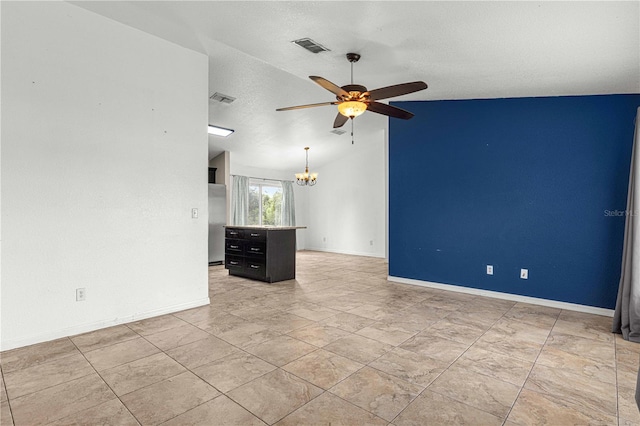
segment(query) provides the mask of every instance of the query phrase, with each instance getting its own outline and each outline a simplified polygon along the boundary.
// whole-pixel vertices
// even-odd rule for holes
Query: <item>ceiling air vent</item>
[[[341,135],[345,133],[346,133],[346,131],[339,129],[335,129],[329,132],[337,135]]]
[[[216,101],[218,102],[225,103],[229,104],[236,100],[236,98],[217,92],[210,96],[210,100]]]
[[[304,38],[292,41],[292,42],[300,46],[313,53],[319,53],[325,51],[330,51],[328,49],[318,43],[314,41],[309,38]]]

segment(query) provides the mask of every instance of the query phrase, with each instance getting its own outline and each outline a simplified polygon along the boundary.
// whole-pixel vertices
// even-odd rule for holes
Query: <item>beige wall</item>
[[[219,184],[230,185],[229,166],[229,159],[230,155],[228,151],[226,151],[213,158],[209,162],[209,167],[217,168],[216,177],[216,183]]]

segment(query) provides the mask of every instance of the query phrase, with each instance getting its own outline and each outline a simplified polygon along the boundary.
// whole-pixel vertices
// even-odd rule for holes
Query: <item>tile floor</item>
[[[1,425],[73,424],[260,425],[266,424],[289,425],[402,425],[453,424],[506,425],[573,424],[640,425],[640,415],[633,398],[640,355],[640,344],[630,343],[610,333],[610,318],[556,309],[387,282],[387,265],[380,259],[313,252],[299,252],[297,280],[268,284],[229,276],[222,266],[209,268],[211,305],[1,353]]]

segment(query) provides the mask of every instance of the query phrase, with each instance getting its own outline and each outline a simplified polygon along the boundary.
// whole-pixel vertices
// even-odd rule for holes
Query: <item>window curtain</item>
[[[640,159],[638,158],[640,146],[640,126],[640,108],[637,109],[636,123],[631,162],[628,193],[621,275],[612,329],[613,333],[621,333],[624,339],[640,343],[640,223],[638,223],[640,211],[640,187],[634,182],[640,171]]]
[[[232,197],[232,224],[242,226],[246,225],[248,220],[249,200],[249,178],[245,176],[239,176],[233,176]]]
[[[295,204],[293,186],[291,181],[281,181],[283,192],[281,212],[281,226],[295,226],[296,222],[295,217]]]

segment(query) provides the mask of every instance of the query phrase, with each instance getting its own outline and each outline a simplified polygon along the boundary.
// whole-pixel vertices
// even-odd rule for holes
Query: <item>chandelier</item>
[[[304,173],[295,173],[296,179],[296,183],[301,186],[314,186],[317,182],[317,173],[309,173],[308,162],[308,153],[309,147],[305,147],[306,155],[306,164]]]

